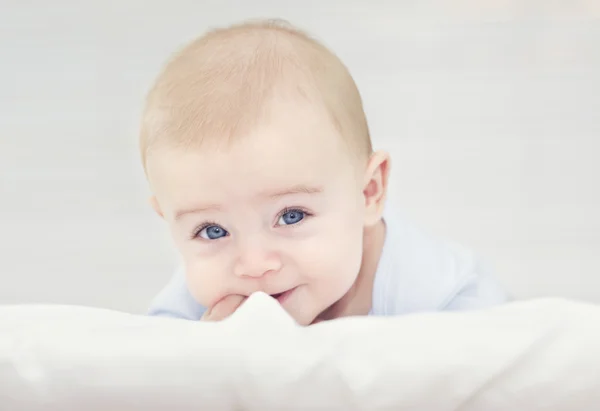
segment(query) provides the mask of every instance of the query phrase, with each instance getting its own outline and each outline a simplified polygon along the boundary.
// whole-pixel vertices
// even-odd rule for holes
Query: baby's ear
[[[366,171],[363,192],[365,200],[365,225],[370,226],[375,224],[382,218],[387,194],[390,165],[391,160],[388,153],[379,151],[372,154],[369,160]]]
[[[164,218],[163,213],[157,200],[155,196],[153,195],[152,195],[149,200],[150,204],[156,213],[162,218]]]

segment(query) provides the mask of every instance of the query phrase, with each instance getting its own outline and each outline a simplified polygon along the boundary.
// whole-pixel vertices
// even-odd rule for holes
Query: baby
[[[344,64],[324,46],[284,22],[248,22],[208,33],[177,52],[159,75],[148,96],[142,123],[140,142],[143,163],[153,195],[151,202],[157,213],[167,222],[184,266],[154,301],[149,314],[199,320],[222,320],[235,311],[247,297],[258,290],[272,295],[301,326],[345,316],[370,315],[397,315],[421,311],[471,309],[499,304],[506,299],[502,290],[482,269],[470,251],[429,238],[401,217],[385,210],[386,194],[389,182],[390,158],[386,152],[373,150],[359,91]]]

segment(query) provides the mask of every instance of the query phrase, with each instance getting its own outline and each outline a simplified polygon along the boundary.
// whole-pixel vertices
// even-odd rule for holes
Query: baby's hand
[[[237,295],[228,295],[222,299],[217,302],[214,306],[206,311],[202,317],[200,321],[220,321],[226,318],[235,312],[240,305],[246,300],[247,296]]]

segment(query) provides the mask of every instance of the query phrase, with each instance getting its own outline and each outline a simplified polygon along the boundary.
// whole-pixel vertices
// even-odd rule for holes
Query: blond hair
[[[190,43],[172,57],[157,78],[148,95],[142,118],[140,141],[141,156],[145,167],[147,153],[153,147],[162,143],[187,147],[202,144],[207,137],[217,137],[226,141],[249,131],[261,121],[266,107],[275,94],[305,98],[326,108],[334,124],[356,153],[368,156],[372,150],[368,128],[360,95],[352,77],[340,59],[319,42],[282,20],[269,20],[243,23],[213,30]]]

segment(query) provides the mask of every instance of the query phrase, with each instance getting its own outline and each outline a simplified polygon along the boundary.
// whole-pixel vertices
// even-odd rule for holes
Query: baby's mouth
[[[293,288],[288,290],[280,293],[272,294],[270,296],[275,299],[281,304],[295,291],[296,287]]]

